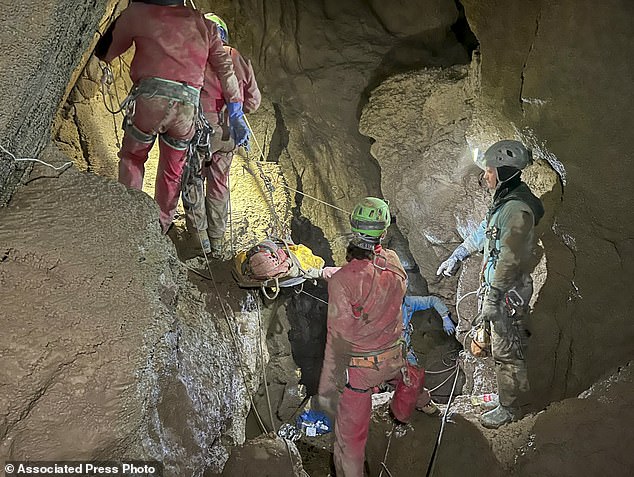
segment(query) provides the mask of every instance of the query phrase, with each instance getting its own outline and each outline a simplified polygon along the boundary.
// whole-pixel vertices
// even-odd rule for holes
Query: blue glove
[[[457,269],[457,265],[459,261],[462,261],[471,255],[463,245],[459,245],[454,251],[450,257],[441,264],[437,270],[436,275],[441,275],[441,273],[448,277],[453,276]]]
[[[451,319],[451,318],[449,314],[442,317],[443,325],[443,329],[447,335],[451,335],[455,334],[455,325]]]
[[[480,320],[492,322],[502,320],[505,315],[505,311],[504,304],[505,306],[504,294],[499,288],[491,287],[487,293],[483,303],[482,309],[479,316]]]
[[[234,102],[230,103],[227,103],[227,108],[229,115],[229,122],[232,136],[237,146],[242,146],[248,149],[249,139],[249,130],[244,119],[244,114],[242,110],[242,104],[238,102]]]

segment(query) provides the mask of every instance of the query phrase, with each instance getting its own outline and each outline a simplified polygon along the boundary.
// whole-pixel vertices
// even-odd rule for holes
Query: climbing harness
[[[366,308],[371,308],[375,302],[373,295],[376,285],[376,281],[377,269],[381,272],[388,271],[395,274],[405,280],[407,280],[407,275],[401,270],[390,265],[385,256],[373,251],[373,258],[372,262],[373,268],[373,274],[370,289],[365,297],[360,302],[352,304],[352,313],[355,318],[360,319],[367,319]]]
[[[198,105],[194,123],[195,133],[187,147],[186,160],[181,179],[181,193],[184,209],[193,209],[196,204],[196,199],[204,200],[204,181],[201,175],[201,169],[207,162],[211,160],[211,137],[214,132],[213,128],[204,115],[202,109],[201,105]],[[196,223],[194,227],[198,230],[202,230],[202,224]],[[190,177],[197,177],[197,180],[191,180]],[[194,197],[189,196],[192,192]]]
[[[396,344],[386,349],[367,353],[357,353],[351,354],[348,366],[351,367],[379,369],[379,363],[400,357],[405,358],[405,341],[400,337]]]

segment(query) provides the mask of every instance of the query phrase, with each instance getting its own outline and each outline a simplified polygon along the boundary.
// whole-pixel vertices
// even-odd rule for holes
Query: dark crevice
[[[273,103],[276,122],[275,130],[271,136],[269,149],[267,157],[267,161],[270,162],[279,163],[280,157],[282,153],[287,147],[289,143],[289,131],[285,123],[281,108],[278,103]]]
[[[451,26],[451,30],[454,34],[457,41],[463,46],[470,56],[473,52],[479,48],[479,41],[471,29],[468,23],[465,12],[464,7],[459,0],[455,0],[455,4],[458,11],[458,18],[455,23]]]
[[[524,62],[522,66],[520,82],[519,98],[520,108],[524,114],[524,104],[523,91],[525,79],[525,70],[532,52],[534,48],[534,45],[538,35],[539,27],[541,16],[541,10],[537,14],[535,22],[535,30],[531,44],[528,51]]]
[[[300,383],[306,386],[307,394],[312,395],[316,394],[320,376],[326,337],[327,305],[328,296],[326,283],[320,280],[313,283],[309,281],[305,282],[299,294],[284,290],[283,294],[288,298],[287,307],[287,315],[291,329],[288,336],[294,361],[301,370],[301,375]],[[310,220],[301,214],[303,184],[302,179],[303,173],[294,168],[297,183],[296,187],[299,192],[295,196],[296,207],[292,208],[291,233],[292,241],[297,244],[302,244],[310,248],[313,254],[324,259],[326,266],[335,265],[330,244],[326,238],[322,229],[312,224]]]
[[[87,139],[85,135],[86,133],[80,126],[79,120],[75,106],[72,106],[73,114],[73,122],[78,134],[80,149],[81,147],[82,156],[87,166],[87,172],[94,172],[92,163],[90,159],[91,157],[90,151]]]
[[[300,20],[299,13],[300,9],[299,7],[298,0],[293,0],[294,12],[294,34],[293,34],[297,56],[297,60],[299,69],[302,70],[304,69],[302,63],[302,56],[300,50],[301,43],[299,39],[299,32]]]
[[[395,39],[393,44],[371,76],[366,87],[362,92],[357,110],[357,117],[360,117],[362,109],[368,102],[371,92],[386,79],[397,74],[401,74],[428,67],[435,68],[448,68],[455,65],[468,64],[471,60],[472,53],[479,48],[479,42],[469,26],[462,4],[456,0],[456,7],[458,11],[458,18],[448,30],[442,29],[430,31]]]
[[[367,6],[369,7],[370,12],[374,18],[384,31],[387,35],[393,36],[393,33],[390,31],[381,17],[377,12],[372,3],[373,2],[368,2]]]

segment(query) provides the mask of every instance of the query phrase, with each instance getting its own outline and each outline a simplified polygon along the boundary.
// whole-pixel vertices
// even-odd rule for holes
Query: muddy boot
[[[212,253],[212,249],[208,235],[206,230],[199,230],[194,234],[198,240],[197,246],[200,246],[204,254],[208,255]]]
[[[440,414],[440,410],[437,406],[433,401],[429,401],[429,403],[424,406],[415,408],[429,416],[436,416]]]
[[[211,238],[210,241],[210,253],[211,257],[218,260],[223,258],[223,254],[222,239],[220,238]]]
[[[496,429],[504,425],[517,420],[516,413],[514,408],[498,405],[496,408],[481,415],[480,418],[480,423],[485,427],[491,429]]]

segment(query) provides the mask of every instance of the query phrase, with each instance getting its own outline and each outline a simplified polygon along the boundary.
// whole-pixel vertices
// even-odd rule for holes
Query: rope
[[[62,165],[57,167],[53,165],[39,159],[35,158],[18,158],[8,150],[0,144],[0,149],[5,153],[11,157],[14,161],[31,162],[36,162],[51,168],[55,170],[55,171],[59,171],[68,167],[72,166],[73,162],[67,162]]]
[[[228,204],[229,224],[230,238],[231,250],[232,256],[235,256],[235,249],[234,236],[233,223],[232,206],[231,193],[230,170],[227,176],[227,185],[229,197]]]
[[[458,321],[463,320],[471,324],[472,323],[467,320],[462,318],[459,311],[459,306],[463,300],[469,296],[479,293],[479,289],[469,292],[458,299],[456,303],[456,312],[458,319]]]
[[[384,462],[381,462],[381,465],[384,470],[385,470],[388,475],[388,477],[393,477],[391,473]],[[381,476],[381,474],[378,475]]]
[[[380,464],[381,464],[382,468],[379,474],[379,477],[382,477],[383,473],[384,469],[390,477],[391,477],[391,474],[388,469],[385,463],[387,460],[388,455],[390,447],[392,436],[393,436],[396,424],[394,421],[392,424],[392,429],[390,433],[383,460],[382,460]]]
[[[260,152],[260,157],[262,161],[267,162],[265,156],[264,158],[264,153],[262,148],[257,140],[257,138],[246,116],[247,115],[243,115],[244,119],[252,135],[257,147]]]
[[[273,291],[273,295],[269,295],[266,290],[266,287],[263,285],[260,287],[263,294],[267,299],[271,300],[275,300],[279,294],[280,290],[279,283],[279,278],[275,276],[275,286],[270,287]]]
[[[441,443],[445,425],[447,418],[448,412],[450,408],[455,390],[459,373],[457,368],[451,392],[448,400],[446,409],[443,415],[439,432],[438,438],[435,445],[429,465],[427,470],[426,477],[432,477],[435,466],[437,453]],[[458,366],[456,363],[456,367]]]
[[[215,280],[213,274],[207,255],[203,252],[209,273],[209,278],[196,271],[196,273],[211,281],[220,304],[231,335],[234,346],[236,350],[236,354],[238,361],[239,367],[245,386],[245,388],[250,400],[252,408],[257,419],[262,432],[268,433],[268,430],[264,424],[261,417],[258,412],[254,402],[253,396],[248,389],[245,371],[244,370],[244,365],[242,362],[239,348],[237,338],[233,329],[231,322]],[[193,269],[188,264],[181,262],[189,269]]]
[[[286,185],[276,182],[277,184],[278,185],[282,187],[304,196],[314,200],[332,208],[342,212],[346,214],[346,215],[350,215],[350,212],[315,197],[300,191],[296,189]]]
[[[118,127],[116,116],[124,110],[127,105],[126,99],[122,104],[119,97],[117,87],[114,83],[114,79],[112,71],[108,65],[104,65],[102,69],[103,76],[102,76],[100,89],[102,94],[102,99],[105,109],[112,115],[113,125],[117,149],[121,147],[121,142],[119,138]],[[114,84],[115,94],[118,106],[118,109],[114,110],[114,100],[111,92],[110,91],[110,83]],[[119,78],[122,76],[123,60],[120,58]],[[110,105],[107,104],[106,99],[106,95],[109,97]]]
[[[328,302],[307,292],[302,289],[300,290],[295,292],[298,294],[302,293],[307,295],[324,304],[328,305]]]
[[[261,338],[262,336],[262,330],[261,313],[260,309],[259,302],[255,296],[254,298],[256,305],[258,317],[258,328],[260,336],[259,335],[258,344],[260,355],[260,359],[265,390],[266,395],[269,414],[272,429],[275,433],[275,428],[273,416],[272,408],[268,386],[267,374],[266,373],[266,368],[264,365],[264,354],[263,354]]]
[[[269,195],[269,208],[277,227],[277,233],[273,234],[279,237],[283,237],[286,233],[289,237],[290,235],[283,224],[275,208],[275,203],[273,195],[274,189],[271,180],[264,172],[261,162],[255,162],[258,169],[260,174],[259,174]]]
[[[345,213],[346,215],[350,215],[350,212],[317,198],[302,192],[296,189],[276,181],[276,184],[282,187],[304,196],[312,199],[323,204]],[[263,151],[257,140],[257,138],[250,125],[248,119],[244,116],[245,121],[248,127],[251,131],[253,138],[260,152],[260,157],[262,161],[266,162]]]
[[[448,371],[456,369],[455,368],[455,366],[453,366],[437,371],[425,370],[425,374],[442,374]]]
[[[454,373],[458,374],[458,364],[456,364],[453,369],[454,369],[454,372],[453,372],[443,381],[438,385],[433,388],[428,390],[430,393],[438,389],[444,385],[444,384],[450,380]]]

